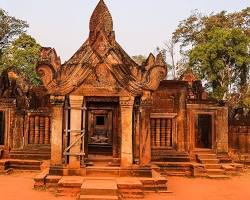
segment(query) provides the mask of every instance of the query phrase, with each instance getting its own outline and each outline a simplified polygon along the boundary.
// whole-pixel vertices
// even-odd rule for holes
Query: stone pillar
[[[35,137],[34,142],[35,144],[39,144],[39,131],[40,123],[39,125],[40,120],[39,122],[39,116],[35,116]]]
[[[40,133],[39,144],[44,144],[45,129],[45,118],[42,116],[40,116],[40,126],[39,130],[40,128]]]
[[[156,147],[160,147],[161,145],[161,136],[160,138],[161,134],[161,119],[156,119]]]
[[[140,111],[139,106],[136,106],[135,112],[134,115],[135,122],[134,129],[135,129],[134,132],[134,138],[133,136],[134,143],[133,141],[134,147],[134,153],[133,151],[134,160],[135,164],[139,164],[140,157],[139,159],[140,152],[140,117],[141,119],[140,115]]]
[[[80,161],[80,156],[75,156],[73,155],[81,152],[81,140],[80,140],[76,143],[74,142],[79,138],[82,133],[81,132],[82,126],[81,128],[82,120],[82,114],[83,100],[83,96],[71,96],[69,97],[70,101],[70,131],[70,145],[74,143],[75,143],[72,147],[70,148],[69,167],[72,169],[79,169],[80,167],[81,162]]]
[[[35,130],[35,120],[33,116],[30,116],[29,121],[29,144],[34,144]]]
[[[121,166],[123,167],[127,167],[132,165],[133,163],[133,153],[132,144],[133,146],[132,137],[132,117],[133,113],[134,97],[120,97],[120,101],[121,121]]]
[[[150,95],[150,94],[143,96],[141,100],[141,128],[140,147],[140,165],[146,165],[150,163],[151,161],[151,140],[150,121],[150,116],[152,105],[152,99]],[[157,144],[157,139],[159,139],[156,132],[156,146]],[[157,127],[157,123],[156,121],[156,125]]]
[[[45,135],[44,144],[50,144],[50,123],[49,123],[50,121],[49,117],[46,116],[45,119]]]
[[[226,107],[222,107],[217,110],[216,119],[216,125],[218,126],[215,126],[216,138],[217,143],[216,147],[217,153],[227,153],[228,151],[228,108]]]
[[[181,93],[179,100],[179,109],[177,119],[177,151],[182,152],[188,151],[189,142],[187,133],[186,124],[187,119],[186,112],[186,90],[182,88]]]
[[[166,132],[166,146],[168,147],[172,146],[172,140],[171,142],[172,138],[172,134],[173,132],[172,127],[172,123],[173,123],[171,119],[167,119],[167,122],[166,127],[167,125]]]
[[[63,152],[62,147],[62,143],[63,123],[63,112],[64,96],[51,96],[52,111],[51,122],[51,165],[54,166],[58,165],[62,165],[62,156]]]

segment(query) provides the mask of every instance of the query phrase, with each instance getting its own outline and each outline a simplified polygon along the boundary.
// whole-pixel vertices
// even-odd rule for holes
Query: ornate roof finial
[[[112,17],[109,11],[107,6],[106,5],[103,0],[100,0],[93,13],[90,20],[90,32],[95,32],[104,31],[108,36],[113,30],[113,22]]]

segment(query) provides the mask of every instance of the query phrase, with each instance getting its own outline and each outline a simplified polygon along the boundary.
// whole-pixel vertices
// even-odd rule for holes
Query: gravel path
[[[169,177],[169,190],[174,193],[160,194],[147,194],[145,199],[148,200],[250,200],[250,171],[243,175],[234,177],[228,180],[217,180],[201,178]],[[33,178],[36,173],[32,172],[16,172],[9,175],[0,175],[0,199],[3,200],[76,200],[72,197],[57,197],[52,193],[48,191],[33,190]]]

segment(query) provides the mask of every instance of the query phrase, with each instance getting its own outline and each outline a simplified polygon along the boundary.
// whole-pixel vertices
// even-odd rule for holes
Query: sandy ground
[[[232,177],[231,179],[227,180],[215,180],[199,178],[170,177],[168,178],[169,182],[169,189],[173,193],[161,194],[147,194],[145,199],[150,200],[250,200],[250,171],[241,176]],[[52,193],[48,191],[34,190],[33,187],[33,181],[32,179],[35,175],[35,173],[29,172],[16,172],[9,175],[0,175],[0,200],[76,200],[72,197],[57,197]]]

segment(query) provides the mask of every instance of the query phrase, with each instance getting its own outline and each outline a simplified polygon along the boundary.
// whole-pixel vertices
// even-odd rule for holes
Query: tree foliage
[[[24,21],[11,16],[9,16],[7,12],[0,8],[0,57],[4,48],[8,46],[12,41],[22,33],[25,32],[26,28],[28,28],[28,24]]]
[[[37,75],[35,69],[36,65],[39,60],[40,50],[41,46],[37,43],[35,39],[28,35],[24,33],[19,36],[20,37],[13,41],[8,47],[4,49],[3,54],[1,60],[1,66],[0,70],[8,69],[11,68],[19,72],[20,73],[34,84],[39,84],[40,80]]]
[[[224,98],[225,99],[230,99],[231,94],[236,92],[239,93],[241,98],[246,97],[245,93],[248,91],[249,85],[250,57],[250,7],[249,7],[239,12],[229,13],[223,11],[217,14],[213,14],[206,16],[196,11],[189,17],[185,20],[181,22],[176,30],[173,34],[174,43],[180,43],[182,51],[188,58],[188,67],[192,69],[200,78],[206,82],[208,87],[212,90],[212,96],[218,99]],[[245,101],[243,98],[241,103]]]

